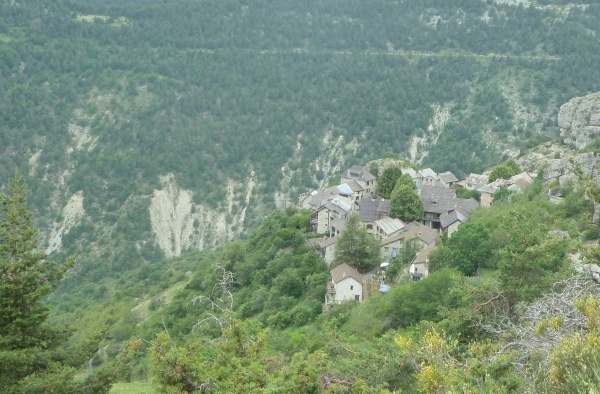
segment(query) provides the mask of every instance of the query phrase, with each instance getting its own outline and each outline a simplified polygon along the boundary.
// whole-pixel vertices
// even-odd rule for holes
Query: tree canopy
[[[384,170],[377,180],[377,192],[378,196],[384,198],[389,199],[398,179],[402,174],[400,168],[394,165],[392,165]]]
[[[74,257],[61,264],[46,259],[46,255],[38,250],[37,230],[32,223],[32,216],[27,209],[28,188],[17,172],[7,185],[8,193],[0,193],[0,385],[3,393],[82,392],[84,383],[92,385],[88,382],[77,382],[73,379],[75,370],[74,365],[79,359],[75,357],[66,359],[60,347],[71,334],[67,329],[52,327],[46,323],[50,309],[41,303],[63,276],[66,270],[74,264]],[[101,385],[94,388],[95,392],[108,392],[109,385]]]
[[[516,175],[522,172],[520,168],[515,161],[511,159],[504,163],[499,165],[495,166],[492,170],[489,177],[489,182],[492,182],[498,179],[508,179],[515,175]]]
[[[346,263],[358,269],[370,269],[376,266],[379,262],[380,257],[379,244],[377,240],[373,237],[361,226],[359,218],[356,213],[352,213],[347,220],[345,229],[339,236],[335,249],[335,255],[333,263],[335,265]]]
[[[402,178],[400,178],[391,196],[390,207],[390,216],[393,218],[399,218],[405,221],[412,221],[420,219],[422,217],[424,210],[423,204],[420,198],[416,193],[414,188],[401,182]]]

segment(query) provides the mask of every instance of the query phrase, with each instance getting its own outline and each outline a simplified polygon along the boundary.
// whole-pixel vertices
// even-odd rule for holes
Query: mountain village
[[[414,240],[419,250],[413,258],[407,271],[400,273],[418,281],[428,275],[428,256],[435,247],[439,236],[445,232],[449,238],[462,223],[468,222],[472,211],[478,207],[488,208],[493,204],[494,194],[503,187],[517,194],[533,182],[536,175],[523,172],[506,179],[497,179],[490,183],[488,175],[473,173],[460,181],[452,172],[437,173],[429,168],[417,170],[397,162],[402,174],[409,174],[416,186],[416,191],[423,205],[423,214],[420,220],[407,223],[400,219],[390,217],[390,200],[377,197],[377,180],[386,166],[378,167],[376,176],[362,166],[354,165],[341,174],[339,185],[301,195],[298,204],[301,209],[311,210],[311,230],[318,234],[326,234],[321,238],[314,239],[313,244],[330,269],[334,260],[336,244],[346,227],[346,222],[351,214],[357,214],[362,227],[379,242],[381,264],[374,271],[359,270],[345,263],[333,267],[330,271],[331,277],[325,298],[324,311],[333,304],[351,300],[361,302],[370,297],[373,285],[379,284],[379,292],[386,293],[397,278],[386,277],[386,270],[406,242]],[[475,190],[480,194],[480,200],[457,198],[456,188]]]

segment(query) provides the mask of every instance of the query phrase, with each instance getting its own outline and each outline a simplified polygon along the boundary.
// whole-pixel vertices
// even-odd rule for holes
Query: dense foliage
[[[33,226],[31,213],[27,209],[28,186],[17,174],[7,184],[8,194],[0,193],[0,385],[3,393],[35,393],[52,392],[73,393],[86,391],[97,393],[107,392],[110,386],[106,376],[92,376],[86,381],[77,381],[74,376],[77,368],[86,362],[85,358],[90,349],[80,348],[68,352],[59,346],[65,343],[71,332],[63,327],[56,327],[48,323],[49,308],[41,302],[49,294],[68,269],[73,266],[74,258],[62,264],[46,259],[46,255],[38,251],[37,229]]]
[[[233,212],[246,208],[242,229],[256,226],[260,217],[276,205],[275,191],[283,192],[280,206],[302,192],[326,183],[327,169],[362,161],[390,152],[407,156],[416,148],[414,160],[439,171],[450,170],[458,176],[480,171],[502,160],[502,146],[525,148],[556,135],[555,116],[560,104],[573,97],[600,90],[598,29],[600,12],[597,4],[564,8],[553,5],[524,7],[470,0],[451,5],[442,0],[420,2],[356,1],[310,2],[162,1],[34,1],[0,3],[0,110],[1,176],[5,180],[16,165],[30,177],[31,203],[44,239],[68,199],[81,190],[86,217],[63,239],[67,254],[88,248],[80,257],[91,269],[110,262],[113,274],[164,258],[154,241],[147,209],[152,191],[162,188],[161,177],[172,173],[180,186],[194,193],[194,203],[215,209],[225,207],[228,179],[235,185]],[[250,178],[257,182],[247,203],[243,191]],[[93,254],[104,243],[110,244],[113,253]]]
[[[390,206],[390,217],[395,218],[399,218],[407,222],[418,220],[422,218],[424,210],[423,203],[415,189],[414,183],[411,179],[409,184],[403,183],[403,177],[400,177],[391,195]]]
[[[27,355],[36,347],[38,367],[54,372],[52,382],[69,391],[75,369],[86,360],[90,370],[99,371],[117,357],[130,339],[145,338],[167,347],[177,340],[174,352],[197,348],[191,329],[211,306],[189,302],[196,295],[210,296],[221,273],[215,263],[238,278],[231,290],[240,330],[206,329],[209,338],[265,337],[254,349],[223,342],[221,349],[252,374],[273,373],[262,386],[301,387],[303,377],[314,390],[384,389],[410,391],[535,391],[545,378],[544,365],[553,366],[546,392],[581,391],[582,385],[567,376],[591,380],[579,366],[595,366],[597,331],[595,298],[578,302],[590,325],[567,334],[561,347],[543,349],[552,360],[538,362],[510,342],[516,336],[493,325],[499,321],[518,320],[523,309],[569,273],[563,253],[577,237],[598,237],[598,229],[589,222],[589,204],[581,193],[568,189],[563,203],[550,207],[532,195],[508,197],[442,245],[438,271],[419,283],[401,281],[385,296],[375,294],[365,305],[340,305],[320,316],[327,274],[324,264],[305,243],[308,215],[290,211],[274,213],[261,223],[260,216],[304,191],[327,184],[328,170],[392,152],[434,169],[462,175],[483,170],[503,160],[504,148],[526,149],[559,134],[554,120],[559,106],[571,98],[600,90],[600,5],[545,0],[528,7],[496,2],[434,0],[393,2],[378,0],[282,1],[30,0],[0,2],[0,179],[7,179],[16,166],[30,177],[30,205],[44,242],[63,219],[60,212],[72,195],[81,191],[84,217],[62,237],[63,249],[51,257],[60,262],[79,250],[78,262],[47,300],[53,313],[46,325],[47,309],[37,302],[49,292],[47,283],[32,292],[33,315],[0,324],[3,330],[29,326],[32,344],[17,341]],[[194,209],[211,209],[229,219],[237,212],[245,212],[239,229],[255,229],[252,235],[212,252],[194,252],[167,261],[156,243],[148,211],[153,191],[162,188],[161,177],[169,175],[194,197]],[[44,383],[44,374],[20,373],[17,365],[0,368],[3,386]],[[129,379],[149,379],[152,370],[144,344],[129,368]],[[59,328],[75,321],[78,329],[64,347],[57,346],[68,336]],[[15,360],[10,349],[2,349],[2,367]],[[216,366],[207,376],[224,378],[222,387],[232,387]],[[549,235],[552,229],[565,229],[569,239]],[[0,342],[12,343],[15,337],[6,330]],[[84,360],[98,348],[94,338],[104,339],[99,352]],[[197,357],[215,354],[203,347]],[[156,374],[166,388],[171,382]],[[15,358],[27,364],[33,357]]]
[[[593,298],[580,300],[573,298],[568,305],[591,319],[589,330],[550,315],[532,325],[520,320],[545,297],[565,297],[556,292],[571,290],[575,294],[585,294],[573,285],[573,274],[565,258],[569,248],[577,248],[577,234],[586,229],[579,224],[589,216],[591,206],[583,200],[583,190],[570,190],[563,202],[555,206],[531,190],[488,208],[474,211],[468,224],[464,224],[431,255],[431,275],[414,283],[403,271],[418,248],[409,242],[390,263],[399,275],[390,275],[392,289],[383,296],[374,291],[363,304],[351,303],[335,305],[323,315],[321,307],[328,275],[324,263],[306,243],[310,238],[308,212],[289,210],[272,212],[246,240],[237,240],[216,251],[190,254],[183,257],[147,265],[120,279],[121,285],[106,280],[85,291],[101,295],[77,328],[80,337],[99,325],[105,327],[103,347],[108,354],[96,353],[91,362],[95,368],[101,367],[131,340],[142,337],[148,340],[128,366],[130,380],[151,379],[165,392],[190,392],[200,387],[210,391],[263,390],[270,392],[379,392],[383,390],[413,392],[466,391],[484,388],[491,392],[555,392],[589,383],[591,375],[576,370],[584,362],[595,368],[595,349],[584,342],[595,338],[597,306]],[[61,314],[68,320],[70,303],[77,302],[74,297],[50,300],[63,309]],[[550,341],[534,354],[526,341]],[[522,337],[524,329],[545,332],[542,336]],[[572,241],[555,231],[560,228],[574,234]],[[600,253],[595,250],[586,257],[595,261]],[[579,286],[587,281],[583,277],[574,281]]]
[[[345,229],[340,235],[335,247],[335,253],[333,265],[339,265],[345,263],[359,270],[369,270],[376,267],[380,261],[380,252],[378,240],[368,233],[361,223],[357,213],[352,212],[347,219]]]
[[[385,169],[382,173],[377,180],[377,196],[384,198],[389,199],[398,179],[402,174],[400,169],[398,166],[392,165]]]
[[[493,168],[489,176],[489,182],[495,182],[498,178],[505,179],[509,179],[513,176],[518,174],[522,172],[520,168],[513,159],[506,162],[498,165]]]

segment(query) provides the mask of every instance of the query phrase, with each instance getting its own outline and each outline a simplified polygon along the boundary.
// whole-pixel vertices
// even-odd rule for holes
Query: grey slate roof
[[[436,178],[437,176],[436,172],[434,171],[430,168],[428,168],[424,169],[420,170],[420,171],[424,178],[425,177],[432,176],[430,177]]]
[[[435,199],[436,198],[456,198],[456,192],[452,189],[444,187],[439,186],[423,185],[420,191],[420,195],[424,198],[431,198]]]
[[[419,173],[415,170],[412,168],[408,167],[406,168],[402,168],[401,170],[402,174],[409,174],[409,177],[410,175],[412,179],[418,178],[423,176]]]
[[[351,180],[345,183],[350,188],[352,192],[359,192],[365,190],[359,183],[354,180]]]
[[[377,208],[377,210],[378,214],[382,215],[386,216],[385,215],[389,214],[390,208],[390,200],[383,199],[379,199],[379,204]]]
[[[351,210],[351,206],[344,202],[338,199],[332,199],[332,200],[328,202],[324,205],[328,210],[337,212],[338,213],[342,215],[346,214]]]
[[[445,182],[447,183],[458,182],[458,180],[453,173],[452,173],[448,171],[443,173],[438,174],[439,178],[440,178]]]
[[[346,219],[344,218],[336,218],[331,221],[331,227],[336,229],[337,231],[341,232],[345,230],[346,226]]]
[[[371,181],[377,178],[364,168],[358,165],[354,165],[347,170],[342,174],[342,177],[352,179],[358,179],[364,181]]]
[[[309,203],[313,208],[315,208],[319,206],[322,202],[333,196],[330,192],[318,191],[313,195],[313,196]]]
[[[338,283],[344,279],[348,277],[352,277],[353,278],[360,283],[363,284],[362,275],[354,268],[345,263],[344,263],[334,268],[330,271],[331,276],[334,283]]]
[[[470,217],[470,213],[461,207],[457,207],[457,208],[444,215],[444,213],[440,218],[440,223],[443,230],[453,223],[459,221],[462,223],[469,221]]]
[[[469,212],[480,204],[475,199],[462,199],[456,198],[456,192],[452,189],[433,186],[423,186],[420,196],[423,203],[424,211],[427,212],[442,214],[446,213],[458,207],[462,207]]]
[[[359,207],[358,208],[359,218],[361,222],[374,222],[380,219],[380,214],[385,214],[389,213],[389,200],[381,199],[376,199],[364,198],[358,202]]]
[[[433,245],[436,240],[438,235],[438,231],[420,224],[411,226],[408,230],[402,231],[386,240],[381,243],[381,247],[386,245],[402,239],[409,240],[415,238],[419,238],[420,240],[428,245]]]
[[[330,246],[336,243],[337,243],[338,239],[337,237],[329,237],[331,238],[327,238],[318,242],[320,248],[322,249]]]
[[[430,247],[420,250],[415,257],[412,262],[412,264],[423,264],[427,262],[428,256],[433,249],[433,248]]]

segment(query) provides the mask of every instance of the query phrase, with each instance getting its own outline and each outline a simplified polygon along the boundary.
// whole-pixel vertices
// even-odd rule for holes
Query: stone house
[[[372,234],[376,232],[375,227],[375,222],[389,216],[390,200],[380,199],[365,198],[358,202],[358,209],[359,219],[361,223],[366,229],[368,233]]]
[[[500,189],[507,186],[511,190],[517,193],[521,192],[534,181],[533,177],[527,171],[513,176],[509,179],[498,179],[479,188],[477,190],[481,195],[480,201],[482,207],[491,207],[493,204],[493,194]]]
[[[397,257],[398,252],[404,245],[408,241],[413,239],[417,241],[417,247],[422,248],[431,247],[435,246],[438,235],[438,231],[417,222],[413,222],[409,224],[401,231],[387,239],[381,242],[380,248],[380,252],[382,259]]]
[[[329,268],[334,260],[335,252],[335,248],[338,238],[336,237],[329,237],[331,238],[326,238],[318,242],[319,249],[320,251],[321,257],[326,263]]]
[[[424,211],[421,222],[427,226],[436,229],[441,229],[440,217],[457,207],[461,207],[469,213],[480,204],[474,199],[458,199],[454,190],[448,188],[436,186],[430,186],[424,185],[420,191],[420,197],[423,204]]]
[[[358,182],[354,180],[350,180],[343,184],[343,185],[347,186],[351,193],[349,197],[347,197],[356,203],[361,200],[365,197],[366,189]],[[369,197],[371,196],[370,191],[368,195]]]
[[[422,179],[421,182],[422,186],[437,186],[439,182],[438,181],[438,174],[430,168],[427,168],[419,171],[422,175]]]
[[[444,187],[449,188],[457,184],[458,180],[454,174],[448,171],[446,171],[446,172],[438,174],[438,179],[440,184]]]
[[[351,181],[356,181],[364,189],[363,196],[368,197],[374,198],[376,195],[376,177],[364,168],[358,165],[354,165],[341,174],[341,183],[348,183]]]
[[[470,218],[470,212],[461,207],[457,207],[440,216],[440,220],[441,230],[447,232],[448,238],[457,230],[459,225],[463,223],[468,222]]]
[[[412,278],[413,281],[418,281],[428,276],[429,272],[428,268],[429,254],[434,249],[430,247],[422,250],[417,253],[414,259],[413,259],[409,268],[409,274]]]
[[[344,199],[340,198],[332,198],[332,199],[324,201],[320,206],[311,213],[311,231],[318,233],[331,233],[331,225],[333,220],[339,218],[346,218],[351,209],[351,205]]]
[[[331,277],[331,282],[328,283],[326,296],[325,297],[325,304],[329,305],[346,301],[352,301],[363,302],[363,286],[362,275],[354,268],[344,263],[334,268],[330,271]]]
[[[404,228],[406,224],[401,220],[397,218],[385,217],[374,222],[374,234],[381,238],[380,239],[384,240],[389,238],[400,231]]]
[[[488,183],[489,179],[489,175],[484,175],[471,173],[471,174],[461,181],[457,182],[457,186],[459,186],[469,190],[476,190],[482,187]]]

